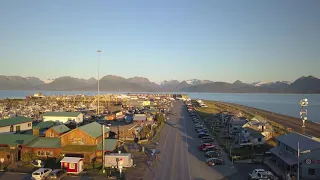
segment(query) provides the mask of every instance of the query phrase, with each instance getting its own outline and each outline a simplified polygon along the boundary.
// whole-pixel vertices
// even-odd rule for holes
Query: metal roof
[[[118,139],[105,139],[104,142],[104,149],[107,151],[112,151],[116,148],[118,141]],[[102,150],[102,142],[98,145],[97,150]]]
[[[46,113],[42,114],[42,116],[47,116],[62,117],[76,117],[80,114],[82,113],[80,112],[44,112]]]
[[[26,146],[26,147],[41,148],[59,148],[61,147],[61,143],[60,138],[51,138],[43,137],[39,137],[33,141]]]
[[[77,129],[78,129],[95,138],[100,137],[98,136],[102,136],[102,125],[96,122],[92,122],[92,123],[87,124],[83,126],[78,127]],[[108,129],[105,125],[105,133],[110,131],[109,128]]]
[[[70,130],[66,125],[62,124],[63,125],[53,126],[52,128],[55,132],[60,133],[58,134],[64,133]]]
[[[20,145],[25,145],[29,143],[36,138],[38,137],[36,136],[31,135],[17,134],[0,134],[0,144],[4,145],[15,146],[19,144]]]
[[[298,143],[299,141],[300,151],[319,149],[320,147],[320,142],[315,140],[308,136],[292,132],[278,137],[276,139],[281,142],[294,149],[294,150],[298,150]]]
[[[0,127],[10,126],[12,125],[19,124],[27,122],[32,122],[32,118],[22,117],[23,116],[19,117],[14,117],[6,119],[0,120]]]

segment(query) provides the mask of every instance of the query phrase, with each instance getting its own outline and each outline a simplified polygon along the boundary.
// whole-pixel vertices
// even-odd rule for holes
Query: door
[[[78,171],[79,173],[82,172],[83,165],[83,161],[81,160],[79,163],[79,167]]]
[[[20,126],[16,126],[16,132],[20,132]]]

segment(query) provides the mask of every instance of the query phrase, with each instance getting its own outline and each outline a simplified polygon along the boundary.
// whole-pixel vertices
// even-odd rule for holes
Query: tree
[[[31,167],[33,167],[31,163],[29,163],[33,160],[38,159],[36,154],[32,151],[30,151],[32,150],[28,151],[22,154],[21,161],[22,161],[24,166]]]

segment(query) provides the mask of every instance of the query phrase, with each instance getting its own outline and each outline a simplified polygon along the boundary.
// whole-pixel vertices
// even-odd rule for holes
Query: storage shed
[[[78,174],[83,171],[83,158],[75,157],[65,157],[60,161],[61,163],[61,169],[65,169],[67,173],[74,174]]]

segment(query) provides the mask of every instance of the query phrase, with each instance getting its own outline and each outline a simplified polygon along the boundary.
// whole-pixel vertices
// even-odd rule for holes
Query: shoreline
[[[279,125],[283,128],[288,131],[292,131],[300,133],[302,132],[302,122],[300,119],[293,117],[276,113],[256,108],[233,103],[224,102],[216,101],[210,101],[204,100],[205,102],[209,102],[214,104],[217,107],[222,107],[220,108],[226,111],[228,108],[233,109],[244,112],[252,116],[259,116],[266,119],[267,121],[275,123]],[[315,137],[320,137],[320,124],[310,121],[306,121],[305,126],[306,126],[305,130],[305,134],[311,135]]]

